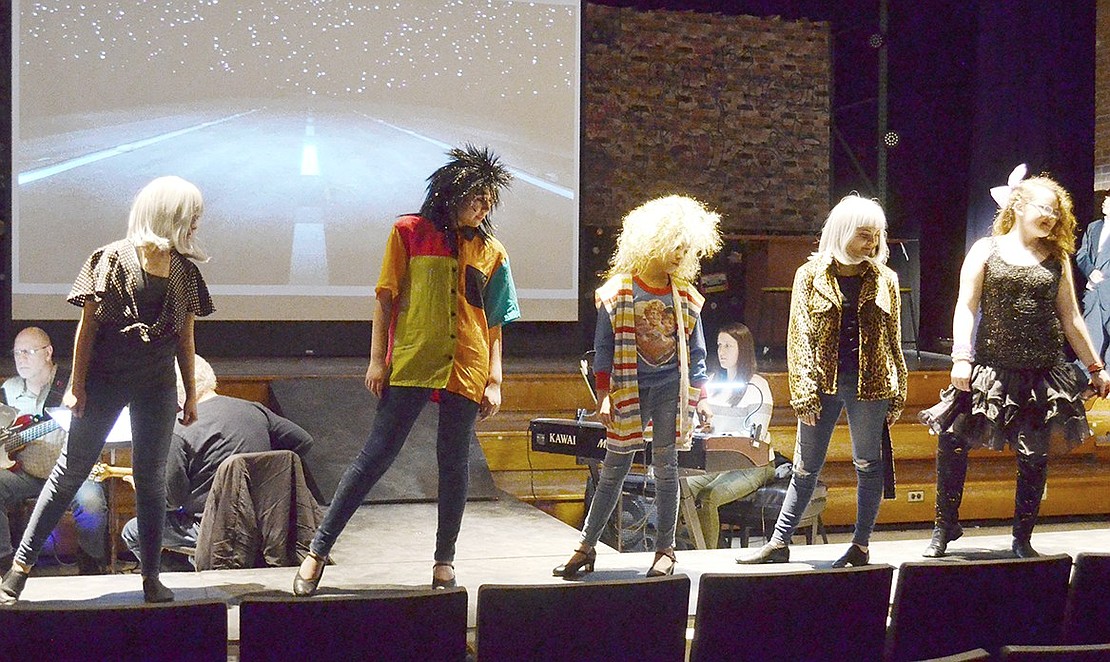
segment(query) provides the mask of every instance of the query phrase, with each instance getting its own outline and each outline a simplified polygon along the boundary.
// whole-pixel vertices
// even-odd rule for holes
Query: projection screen
[[[417,211],[424,197],[425,178],[445,161],[445,150],[466,142],[493,147],[513,170],[517,180],[492,217],[510,257],[526,321],[571,321],[577,319],[579,38],[579,2],[397,0],[393,2],[306,1],[101,1],[35,2],[13,1],[13,228],[13,319],[75,319],[79,311],[63,301],[79,268],[92,249],[125,236],[129,203],[146,181],[171,173],[195,182],[204,194],[206,209],[198,237],[213,259],[202,266],[223,320],[356,320],[369,318],[385,237],[397,215]]]

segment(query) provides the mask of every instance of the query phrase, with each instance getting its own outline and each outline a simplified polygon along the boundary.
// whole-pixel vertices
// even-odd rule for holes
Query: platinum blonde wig
[[[144,187],[135,198],[130,211],[127,239],[137,246],[167,250],[172,249],[185,256],[203,262],[209,258],[189,235],[193,222],[199,220],[203,212],[203,201],[199,188],[176,175],[156,178]]]
[[[719,229],[720,216],[696,200],[685,196],[671,195],[646,202],[628,213],[623,220],[623,225],[611,263],[609,276],[626,273],[633,274],[642,272],[654,258],[663,258],[682,243],[690,249],[673,275],[680,279],[693,282],[700,270],[700,260],[716,253],[722,246]]]
[[[830,256],[838,262],[847,265],[861,262],[848,256],[845,249],[859,228],[877,228],[880,233],[878,244],[874,255],[863,259],[867,261],[885,265],[889,257],[889,248],[887,242],[887,224],[884,212],[876,201],[863,198],[855,192],[844,197],[830,212],[823,227],[817,252],[814,256]]]

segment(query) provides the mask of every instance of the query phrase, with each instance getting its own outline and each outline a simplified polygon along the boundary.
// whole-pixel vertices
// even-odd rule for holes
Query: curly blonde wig
[[[1021,181],[1013,190],[1006,205],[998,211],[993,224],[992,234],[996,236],[1007,234],[1013,228],[1016,221],[1015,207],[1023,204],[1032,198],[1030,188],[1040,187],[1053,193],[1056,197],[1059,216],[1055,225],[1050,233],[1043,241],[1046,249],[1055,259],[1064,260],[1075,251],[1075,232],[1077,224],[1073,209],[1073,204],[1070,194],[1057,182],[1046,174],[1042,174]]]
[[[643,272],[653,259],[663,258],[679,245],[685,243],[689,249],[673,276],[689,282],[696,278],[700,270],[700,260],[716,253],[722,245],[719,229],[720,216],[696,200],[684,196],[672,195],[651,200],[634,209],[624,217],[616,250],[610,262],[609,276],[626,273],[633,274]]]

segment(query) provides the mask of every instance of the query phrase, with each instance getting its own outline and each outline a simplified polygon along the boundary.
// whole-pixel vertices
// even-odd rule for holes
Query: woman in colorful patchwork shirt
[[[396,222],[388,239],[376,293],[370,359],[364,383],[380,400],[369,438],[357,458],[343,475],[329,509],[294,580],[294,595],[309,596],[316,592],[328,554],[353,513],[395,459],[420,412],[435,392],[440,406],[437,442],[439,477],[438,523],[432,580],[433,588],[456,586],[453,562],[467,491],[469,446],[476,420],[496,414],[501,402],[501,326],[521,316],[505,248],[494,237],[489,215],[513,177],[493,152],[469,146],[448,152],[451,160],[428,177],[427,196],[418,214],[403,216]]]
[[[606,451],[601,476],[586,519],[581,545],[566,564],[555,567],[552,574],[571,580],[593,570],[600,533],[614,509],[635,453],[645,448],[644,429],[652,423],[652,461],[655,471],[658,517],[655,558],[647,576],[673,575],[675,564],[674,543],[678,504],[677,449],[688,442],[692,426],[692,406],[706,423],[711,416],[702,386],[708,380],[705,366],[706,348],[700,316],[703,298],[689,282],[697,276],[701,259],[720,249],[719,216],[691,198],[670,196],[646,202],[625,217],[607,282],[596,292],[598,315],[595,337],[595,371],[599,403],[598,417],[607,427]]]

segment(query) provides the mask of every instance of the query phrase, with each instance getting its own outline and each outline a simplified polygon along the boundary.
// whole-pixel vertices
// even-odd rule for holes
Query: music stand
[[[113,575],[118,571],[117,562],[119,536],[115,533],[119,525],[119,519],[116,501],[116,481],[110,477],[105,480],[107,484],[106,497],[108,513],[107,523],[109,543],[109,556],[107,568]],[[104,450],[109,451],[108,463],[114,466],[117,460],[116,455],[118,449],[131,447],[132,437],[129,407],[125,406],[110,431],[104,445]],[[66,407],[56,407],[45,410],[68,434],[72,421],[72,411]]]

